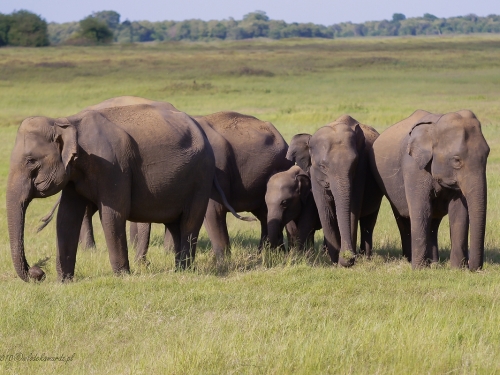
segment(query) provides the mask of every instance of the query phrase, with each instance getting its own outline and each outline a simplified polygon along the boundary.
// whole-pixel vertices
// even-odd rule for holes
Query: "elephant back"
[[[119,97],[111,98],[95,105],[85,108],[88,110],[99,110],[112,107],[120,107],[141,104],[145,104],[157,106],[160,106],[165,109],[173,111],[178,111],[171,103],[155,101],[140,97],[132,96],[121,96]]]

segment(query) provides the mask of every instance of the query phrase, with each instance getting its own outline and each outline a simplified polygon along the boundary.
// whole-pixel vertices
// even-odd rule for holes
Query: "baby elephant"
[[[310,177],[298,166],[293,166],[288,170],[274,174],[270,179],[267,185],[267,191],[265,197],[268,213],[267,219],[268,233],[268,237],[271,247],[275,248],[279,246],[283,243],[283,229],[286,224],[287,229],[291,234],[294,245],[304,250],[314,245],[314,235],[315,231],[321,229],[321,225],[318,213],[311,190],[311,184]]]

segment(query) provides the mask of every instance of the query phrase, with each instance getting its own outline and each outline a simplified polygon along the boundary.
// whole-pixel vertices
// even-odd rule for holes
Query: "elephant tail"
[[[229,203],[227,200],[225,195],[217,180],[216,176],[214,176],[213,183],[214,184],[222,199],[222,201],[225,207],[237,218],[243,221],[255,221],[258,220],[254,217],[250,217],[240,216]]]
[[[41,231],[50,223],[53,218],[55,212],[59,204],[60,204],[61,196],[59,198],[49,213],[40,219],[40,220],[42,223],[37,229],[37,233]]]

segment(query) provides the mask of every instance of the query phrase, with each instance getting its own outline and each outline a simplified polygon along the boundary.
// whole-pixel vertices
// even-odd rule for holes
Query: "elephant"
[[[481,131],[481,124],[473,112],[466,110],[444,114],[436,114],[417,109],[412,115],[390,127],[374,142],[369,159],[378,184],[390,203],[400,232],[403,252],[414,270],[439,261],[437,238],[438,228],[443,217],[449,213],[451,244],[450,264],[453,269],[467,266],[472,271],[482,269],[484,258],[484,247],[487,201],[486,165],[490,149]],[[470,252],[468,248],[469,223],[470,225]]]
[[[374,128],[360,123],[348,115],[343,115],[333,122],[317,130],[313,135],[305,134],[296,135],[292,140],[288,155],[293,161],[300,163],[301,168],[310,171],[312,191],[317,207],[324,234],[327,249],[332,262],[344,266],[353,266],[356,253],[355,247],[357,236],[358,221],[361,232],[361,242],[360,251],[370,258],[372,250],[373,231],[383,195],[375,181],[368,160],[368,153],[379,134]]]
[[[176,267],[183,269],[190,266],[195,254],[197,238],[215,180],[215,159],[213,151],[204,132],[196,121],[167,103],[155,102],[141,104],[83,110],[76,115],[60,118],[30,117],[21,122],[11,156],[6,198],[8,226],[12,259],[18,276],[24,281],[44,279],[45,273],[37,266],[29,267],[24,250],[24,230],[26,210],[33,198],[44,198],[62,191],[57,219],[57,251],[56,266],[59,279],[65,281],[73,279],[75,267],[78,239],[86,208],[99,211],[113,271],[119,273],[130,272],[125,231],[126,220],[165,223],[174,237]]]
[[[239,219],[248,221],[252,218],[238,216],[237,212],[247,211],[253,213],[261,223],[260,249],[267,238],[267,207],[265,201],[266,186],[270,177],[277,172],[289,169],[294,164],[285,158],[289,146],[276,128],[269,122],[262,121],[254,117],[234,112],[219,112],[210,115],[192,117],[205,133],[214,152],[216,165],[215,180],[219,182],[221,192],[213,186],[204,222],[216,257],[221,260],[226,253],[230,253],[230,243],[226,220],[226,216],[229,211]],[[130,225],[130,237],[133,244],[137,246],[136,260],[145,259],[149,245],[150,225],[146,223],[134,223]],[[148,99],[129,96],[125,96],[108,100],[90,108],[104,108],[108,106],[125,106],[136,103],[155,103]],[[91,233],[91,215],[86,215],[82,229],[81,242],[92,244],[94,239],[87,235]],[[168,227],[166,229],[166,242],[169,238]]]
[[[262,121],[254,117],[234,112],[220,112],[209,115],[193,117],[205,132],[215,154],[216,172],[217,179],[230,205],[237,212],[247,211],[252,213],[260,221],[261,233],[259,244],[260,250],[267,238],[267,208],[265,200],[267,182],[272,175],[280,171],[289,169],[294,163],[286,159],[288,145],[276,128],[269,122]],[[210,199],[205,217],[204,224],[211,242],[216,258],[220,260],[230,251],[230,243],[226,220],[227,209],[222,205],[220,195],[217,191],[213,190]],[[137,260],[145,258],[149,241],[150,228],[143,224],[131,225],[131,238],[137,238]]]
[[[314,244],[314,235],[315,231],[321,229],[321,223],[319,217],[317,208],[311,190],[311,181],[309,175],[298,166],[295,165],[286,171],[275,173],[269,180],[265,197],[268,213],[267,219],[268,233],[268,237],[271,248],[279,247],[283,242],[283,238],[282,233],[285,226],[289,223],[294,223],[291,230],[289,225],[286,231],[296,237],[294,243],[299,249],[305,250],[309,245]]]

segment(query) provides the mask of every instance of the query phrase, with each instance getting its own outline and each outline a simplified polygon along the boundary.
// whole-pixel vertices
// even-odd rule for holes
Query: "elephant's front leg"
[[[460,268],[466,266],[468,261],[468,242],[469,218],[467,205],[464,197],[461,195],[450,201],[448,208],[451,243],[450,263],[452,268]]]
[[[79,236],[85,211],[89,201],[77,193],[75,189],[74,184],[70,182],[62,191],[60,206],[58,211],[56,228],[57,234],[57,256],[56,265],[58,277],[61,281],[67,281],[72,279],[74,275]]]
[[[130,269],[128,257],[128,251],[126,233],[126,218],[127,216],[125,212],[121,212],[108,206],[101,205],[100,210],[100,215],[107,246],[108,248],[110,262],[113,270],[116,274],[125,273],[129,273]],[[126,205],[125,208],[129,208]]]
[[[432,253],[431,228],[431,217],[432,209],[430,195],[432,188],[432,179],[426,176],[422,176],[417,174],[414,179],[410,178],[405,179],[405,191],[407,199],[410,217],[411,231],[411,250],[412,268],[416,269],[424,267],[428,264],[428,255]]]

